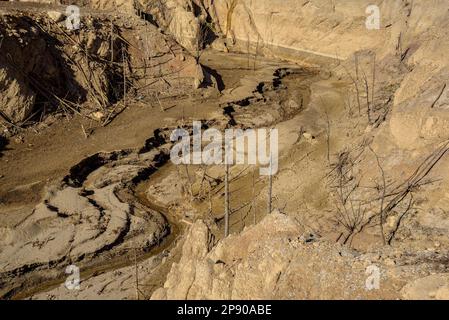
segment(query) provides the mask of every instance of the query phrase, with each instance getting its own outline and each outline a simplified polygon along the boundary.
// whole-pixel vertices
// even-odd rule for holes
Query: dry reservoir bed
[[[408,49],[397,46],[395,53],[361,49],[346,59],[320,53],[354,35],[354,19],[345,20],[347,1],[322,18],[309,14],[300,27],[316,26],[316,33],[298,32],[296,17],[292,32],[317,51],[274,46],[267,37],[285,37],[283,29],[278,33],[261,31],[255,43],[246,43],[241,36],[247,19],[252,29],[258,19],[257,2],[231,9],[243,19],[234,18],[231,27],[238,39],[217,38],[204,53],[186,50],[182,31],[165,26],[164,16],[154,15],[162,25],[156,27],[147,14],[83,9],[83,24],[78,32],[64,30],[63,6],[1,3],[0,46],[7,54],[0,56],[0,286],[1,298],[70,299],[193,299],[423,298],[447,298],[449,253],[447,142],[444,122],[446,101],[445,68],[430,76],[438,62],[417,48],[424,42],[418,34]],[[271,179],[259,175],[255,166],[236,165],[230,168],[230,237],[224,238],[225,166],[175,166],[169,161],[170,133],[177,127],[191,132],[193,120],[202,121],[204,127],[220,129],[275,128],[279,130],[280,171]],[[80,290],[68,290],[65,285],[67,267],[73,265],[81,270]],[[380,270],[380,290],[366,290],[366,270]],[[421,13],[419,5],[405,9],[405,26],[414,25],[407,19]],[[264,53],[296,60],[295,64],[260,56]],[[319,41],[307,37],[323,32],[321,28],[330,28]],[[303,6],[304,13],[322,0],[313,0]],[[218,16],[205,16],[208,24]],[[429,60],[432,71],[424,64]],[[221,5],[216,14],[223,14]]]
[[[126,265],[131,265],[125,275],[119,276],[108,286],[128,280],[128,290],[99,290],[98,296],[128,298],[135,295],[135,282],[129,273],[135,273],[135,264],[143,264],[147,274],[158,268],[164,269],[155,281],[161,285],[173,259],[164,259],[186,226],[186,222],[205,215],[202,211],[189,207],[184,184],[180,187],[179,178],[186,179],[173,165],[162,174],[169,180],[160,182],[162,186],[147,185],[154,174],[167,164],[171,144],[168,137],[175,126],[180,125],[188,129],[193,120],[208,119],[208,125],[222,129],[230,125],[242,128],[272,125],[290,118],[303,108],[303,104],[291,104],[286,109],[278,107],[269,109],[267,104],[274,105],[278,95],[304,94],[303,101],[307,98],[307,84],[301,85],[291,93],[280,84],[283,77],[293,77],[298,83],[316,72],[261,58],[256,69],[247,67],[247,58],[243,55],[226,56],[226,63],[223,54],[206,54],[203,59],[204,70],[213,70],[206,65],[222,68],[218,82],[223,82],[215,89],[203,89],[193,96],[177,97],[177,92],[167,91],[173,97],[160,98],[162,106],[145,105],[145,99],[141,102],[129,99],[129,105],[109,126],[94,126],[89,135],[84,137],[82,128],[92,125],[92,121],[77,115],[68,122],[56,119],[48,128],[39,128],[38,134],[30,130],[24,131],[2,158],[2,214],[1,267],[2,297],[7,298],[23,298],[60,284],[66,277],[65,268],[72,264],[80,267],[83,283],[92,289],[78,295],[84,297],[96,298],[94,291],[110,276],[99,276],[112,273]],[[140,296],[147,296],[156,288],[142,286]],[[85,151],[93,154],[75,163]],[[26,166],[31,158],[35,161],[32,168]],[[219,192],[220,186],[218,181],[212,192]],[[28,180],[39,181],[17,185]],[[205,200],[197,199],[198,207]],[[147,91],[144,95],[150,97],[153,93]],[[162,128],[160,119],[168,126]],[[24,166],[25,170],[12,170]],[[64,292],[54,295],[64,297]],[[95,150],[117,150],[109,152]],[[144,142],[138,147],[139,140]],[[215,209],[218,214],[219,204]]]

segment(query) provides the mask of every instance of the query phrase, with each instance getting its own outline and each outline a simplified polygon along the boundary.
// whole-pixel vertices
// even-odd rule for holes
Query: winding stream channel
[[[8,290],[2,290],[2,298],[19,299],[31,297],[57,290],[68,276],[64,272],[67,265],[74,264],[80,267],[82,282],[94,281],[95,277],[116,271],[134,266],[151,259],[155,261],[150,268],[163,268],[157,276],[162,284],[171,264],[176,258],[175,250],[190,223],[199,218],[207,218],[204,211],[208,204],[204,198],[188,208],[196,212],[191,215],[185,215],[186,205],[190,205],[184,191],[171,185],[176,178],[178,169],[169,162],[169,154],[172,144],[168,139],[175,126],[157,129],[141,148],[134,150],[121,150],[97,153],[83,160],[71,169],[61,182],[50,187],[42,202],[22,221],[16,227],[18,236],[10,250],[1,253],[2,259],[1,285]],[[218,100],[201,102],[214,105],[207,117],[207,125],[222,130],[229,127],[244,128],[271,127],[291,119],[307,107],[310,94],[310,84],[321,78],[319,70],[261,58],[255,70],[246,69],[247,59],[246,55],[209,53],[204,58],[203,64],[221,76],[224,87]],[[218,204],[210,213],[220,231],[222,214]],[[221,203],[220,192],[222,184],[219,178],[214,186],[215,203]],[[163,188],[158,197],[149,196],[151,185],[154,191]],[[163,198],[164,192],[172,193],[166,202],[158,202],[156,198]],[[142,289],[144,297],[149,297],[155,287]],[[242,205],[251,195],[242,193],[238,200]],[[192,123],[189,119],[182,127],[189,129]],[[215,241],[219,240],[221,233],[217,233]],[[243,180],[237,183],[246,184],[247,180]]]

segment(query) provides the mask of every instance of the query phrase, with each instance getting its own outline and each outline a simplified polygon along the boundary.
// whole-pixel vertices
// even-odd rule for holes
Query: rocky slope
[[[203,71],[191,55],[185,53],[179,45],[159,32],[156,27],[132,15],[126,18],[116,15],[112,16],[83,9],[82,16],[83,20],[80,30],[66,30],[64,6],[50,7],[19,7],[17,14],[11,4],[0,7],[1,17],[0,46],[9,53],[0,57],[0,100],[3,104],[0,108],[2,119],[21,126],[31,119],[39,118],[54,111],[80,112],[94,119],[105,121],[110,113],[119,110],[114,106],[124,95],[124,90],[134,93],[136,88],[143,88],[148,95],[159,91],[162,98],[168,90],[167,86],[176,79],[177,88],[172,90],[170,94],[175,95],[200,86],[204,78]]]
[[[154,292],[153,299],[339,299],[403,298],[448,299],[449,239],[449,170],[447,125],[449,121],[448,61],[445,56],[449,43],[446,33],[449,21],[448,2],[441,0],[390,1],[266,0],[172,0],[150,1],[142,0],[131,6],[131,1],[120,2],[157,26],[172,37],[198,60],[205,46],[218,50],[239,52],[248,60],[246,68],[256,69],[259,55],[285,59],[320,70],[318,78],[311,83],[304,79],[276,79],[274,94],[262,85],[252,90],[258,79],[250,79],[250,99],[247,86],[225,90],[223,95],[239,96],[242,90],[243,100],[235,100],[220,106],[243,127],[276,125],[281,131],[281,170],[274,180],[274,205],[280,212],[264,217],[266,184],[257,190],[255,220],[260,222],[246,229],[250,219],[240,218],[232,236],[221,241],[221,207],[215,208],[214,217],[193,224],[183,241],[179,262],[173,265],[163,287]],[[380,30],[366,29],[367,7],[377,3],[380,10]],[[380,270],[380,288],[367,291],[366,282],[374,266]],[[60,194],[71,191],[67,187],[46,200],[53,207]],[[90,6],[107,8],[106,1],[91,1]],[[240,205],[247,200],[245,191],[239,190]],[[26,237],[18,245],[27,252]],[[222,193],[217,192],[215,200],[222,203]],[[27,235],[29,225],[20,226]],[[146,193],[152,195],[155,190],[150,188]],[[204,208],[197,216],[206,215]],[[81,196],[72,192],[69,197]]]
[[[317,56],[323,57],[323,63],[329,63],[329,59],[343,62],[343,67],[332,70],[350,82],[356,77],[358,93],[352,89],[350,100],[355,104],[354,96],[372,95],[371,108],[381,108],[383,104],[389,104],[388,118],[380,133],[376,134],[382,141],[387,140],[392,147],[405,152],[418,149],[421,154],[429,144],[440,142],[446,138],[445,131],[449,118],[447,107],[449,96],[447,87],[448,77],[448,60],[444,57],[449,45],[449,40],[446,35],[448,24],[448,3],[440,0],[424,1],[330,1],[324,0],[302,1],[256,1],[234,0],[219,1],[201,0],[168,0],[159,2],[159,6],[143,1],[141,6],[154,15],[157,21],[181,43],[191,50],[206,40],[216,49],[240,51],[251,56],[261,54],[297,61],[317,61]],[[370,13],[367,9],[369,5],[378,5],[380,17],[380,30],[370,30],[365,26]],[[215,34],[216,38],[198,39],[205,34],[198,32],[206,28]],[[371,92],[365,93],[363,77],[368,79]]]
[[[406,266],[399,267],[391,264],[391,260],[373,252],[360,254],[345,247],[337,246],[316,238],[306,232],[303,226],[293,219],[278,213],[274,213],[263,219],[260,223],[245,230],[240,235],[232,235],[211,249],[208,228],[201,220],[192,226],[185,240],[180,261],[174,264],[164,286],[153,294],[152,299],[306,299],[381,299],[416,298],[427,299],[432,298],[447,299],[449,286],[447,274],[416,280],[422,271],[410,272],[415,268]],[[372,267],[381,269],[378,290],[369,290],[369,278]],[[410,283],[403,287],[407,279]]]
[[[335,1],[320,0],[308,1],[250,1],[240,0],[212,1],[177,1],[182,3],[181,8],[198,8],[197,18],[198,22],[210,20],[217,35],[223,37],[227,46],[241,51],[254,53],[256,49],[261,53],[294,60],[304,60],[304,54],[314,54],[341,60],[352,59],[356,52],[370,50],[376,54],[378,66],[392,65],[392,57],[399,56],[401,63],[409,69],[394,96],[394,108],[389,128],[395,141],[400,147],[411,148],[421,145],[420,138],[428,139],[441,138],[437,128],[442,127],[447,123],[447,116],[443,106],[447,104],[447,92],[446,87],[448,62],[444,54],[449,46],[449,40],[446,35],[448,24],[448,3],[440,0],[424,1]],[[379,5],[380,21],[380,30],[370,30],[366,28],[365,23],[370,13],[366,11],[369,5]],[[177,18],[177,24],[183,24],[182,33],[169,29],[177,38],[186,38],[191,27],[195,11],[191,9],[191,18]],[[419,108],[423,104],[427,104],[430,108]],[[409,131],[408,135],[401,134],[404,130]],[[405,110],[407,114],[405,118],[401,116]]]
[[[449,40],[446,34],[448,19],[448,4],[444,1],[355,1],[231,1],[183,1],[179,7],[187,8],[191,18],[185,19],[183,32],[174,34],[175,38],[190,37],[186,33],[195,18],[199,25],[211,25],[218,38],[210,45],[215,49],[239,51],[255,59],[260,54],[321,65],[346,86],[346,90],[325,91],[337,83],[322,83],[312,86],[312,97],[308,109],[302,116],[302,128],[312,133],[306,136],[311,141],[302,144],[307,164],[293,164],[286,173],[280,173],[275,184],[276,196],[288,215],[299,217],[310,227],[327,238],[341,240],[341,230],[329,223],[332,215],[324,213],[334,211],[334,198],[329,198],[328,186],[323,185],[321,172],[326,172],[348,154],[356,153],[349,180],[357,180],[354,196],[370,202],[377,197],[369,191],[378,188],[383,175],[387,178],[386,189],[397,190],[401,185],[409,185],[421,168],[429,168],[426,158],[442,151],[438,165],[431,165],[430,176],[424,180],[433,181],[427,189],[420,186],[412,193],[413,213],[409,215],[406,202],[389,212],[384,231],[395,239],[393,258],[379,242],[376,224],[359,230],[356,237],[345,238],[363,252],[382,247],[391,264],[402,266],[416,263],[416,269],[428,269],[419,276],[442,273],[422,280],[410,279],[404,273],[393,297],[416,297],[417,290],[429,281],[424,297],[444,297],[447,281],[442,281],[440,290],[432,278],[446,280],[447,264],[447,213],[449,209],[448,195],[446,191],[449,187],[447,149],[441,147],[449,137],[446,129],[449,118],[447,108],[449,104],[448,75],[448,61],[443,53],[449,48]],[[245,274],[246,269],[259,266],[259,262],[234,269],[230,261],[231,276],[221,270],[213,249],[210,255],[203,245],[197,252],[186,243],[186,261],[175,267],[163,290],[155,298],[249,297],[265,291],[264,298],[275,297],[273,285],[267,290],[254,290],[248,285],[249,296],[241,295],[240,284],[230,279],[235,275]],[[367,6],[378,3],[381,21],[379,30],[367,30],[365,23],[368,16]],[[294,297],[326,297],[327,289],[318,294],[306,294],[298,283]],[[193,275],[184,284],[176,275],[183,271]],[[189,266],[196,264],[189,259],[189,255],[198,256],[199,268]],[[370,216],[377,209],[366,207],[363,215]],[[230,250],[240,251],[238,246],[225,241]],[[405,282],[417,280],[404,287],[404,292],[398,293]],[[328,156],[315,154],[328,148]],[[299,183],[291,181],[292,169],[297,179]],[[242,261],[249,261],[250,255],[243,254]],[[351,293],[352,298],[360,297],[358,293]],[[280,267],[282,274],[288,267]],[[314,274],[311,267],[307,272]]]

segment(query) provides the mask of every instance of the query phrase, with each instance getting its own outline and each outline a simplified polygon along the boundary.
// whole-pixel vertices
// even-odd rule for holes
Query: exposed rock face
[[[87,100],[94,103],[100,99],[105,105],[112,99],[112,78],[119,76],[113,71],[107,73],[101,63],[89,64],[84,57],[86,53],[100,59],[104,59],[110,55],[110,41],[102,37],[101,32],[89,31],[80,33],[79,40],[75,41],[62,36],[57,36],[58,27],[52,18],[45,15],[41,15],[30,18],[22,18],[10,15],[4,15],[0,21],[2,50],[7,50],[8,54],[0,56],[0,99],[1,103],[0,110],[13,122],[21,122],[25,120],[45,104],[60,104],[61,99],[74,103],[81,103]],[[42,25],[52,26],[46,30]],[[79,48],[73,45],[79,41]],[[35,107],[38,102],[39,108]]]
[[[114,10],[118,9],[123,13],[133,14],[133,6],[134,0],[15,0],[21,2],[32,2],[46,4],[56,4],[85,6],[87,5],[93,9],[108,10]]]
[[[448,299],[449,277],[444,273],[422,276],[428,272],[426,262],[421,266],[410,264],[410,260],[399,258],[396,249],[381,250],[361,254],[344,247],[330,243],[304,232],[304,228],[291,218],[276,212],[264,218],[258,225],[247,228],[240,235],[233,235],[220,242],[212,249],[208,227],[201,221],[196,222],[191,228],[185,240],[180,261],[174,264],[163,287],[154,292],[152,299],[237,299],[366,299]],[[415,259],[425,261],[427,253],[419,253]]]
[[[152,92],[170,91],[171,95],[200,87],[204,79],[203,69],[192,56],[185,52],[177,43],[160,33],[156,27],[136,17],[123,19],[117,18],[113,23],[113,41],[111,41],[111,23],[89,15],[81,17],[83,26],[76,35],[65,30],[63,15],[60,11],[49,11],[44,14],[38,13],[30,17],[22,18],[12,15],[3,15],[0,21],[0,46],[9,53],[0,57],[0,110],[9,121],[19,124],[46,107],[47,111],[60,105],[62,100],[77,107],[83,104],[84,110],[89,115],[98,111],[102,112],[121,98],[123,94],[123,63],[130,60],[126,68],[128,80],[145,87]],[[155,79],[163,77],[165,81],[153,81],[153,85],[148,86],[148,79]],[[171,81],[176,81],[176,88],[170,89],[165,88]],[[143,62],[149,67],[144,70],[141,66]]]
[[[377,296],[387,296],[391,286],[382,284],[381,290],[370,291],[366,289],[366,269],[370,264],[369,259],[355,256],[351,251],[313,238],[304,233],[304,229],[291,218],[280,214],[268,215],[260,224],[249,228],[237,236],[232,236],[222,241],[213,250],[209,249],[209,239],[207,226],[200,221],[193,225],[186,238],[180,262],[173,265],[164,287],[155,292],[151,299],[339,299],[343,298],[354,299],[373,298]]]
[[[51,10],[53,11],[48,11],[47,14],[51,20],[52,20],[56,23],[61,22],[65,17],[65,16],[62,12]]]
[[[132,14],[134,10],[133,5],[134,1],[128,0],[114,0],[110,1],[100,0],[90,0],[90,6],[95,9],[110,10],[120,10],[121,12],[128,13]]]
[[[165,0],[155,1],[141,0],[139,4],[139,8],[152,15],[155,19],[158,25],[172,35],[173,35],[177,42],[187,49],[192,52],[196,51],[199,40],[200,30],[200,26],[202,18],[195,15],[196,13],[190,1],[178,0]]]
[[[15,77],[10,73],[12,72],[5,69],[0,69],[0,87],[4,89],[0,93],[1,111],[7,115],[12,121],[21,121],[27,118],[31,113],[33,109],[35,100],[35,92],[26,85],[23,77]]]
[[[55,61],[50,60],[51,54],[46,48],[46,44],[40,32],[37,28],[27,28],[22,24],[18,23],[17,19],[6,19],[6,23],[15,27],[8,28],[3,18],[1,32],[1,44],[2,50],[8,50],[9,54],[2,54],[0,58],[0,100],[1,104],[0,109],[5,115],[13,121],[21,121],[27,118],[32,112],[36,98],[36,93],[28,84],[29,80],[27,74],[42,69],[42,65],[48,65],[49,69],[48,75],[57,72]],[[23,49],[24,47],[33,48],[31,52]]]
[[[29,2],[34,3],[51,4],[59,4],[62,2],[59,0],[18,0],[18,2]]]
[[[169,19],[167,26],[168,31],[172,34],[177,36],[176,38],[179,43],[192,51],[196,50],[197,41],[199,41],[198,37],[200,30],[200,26],[198,18],[191,12],[182,7],[178,4],[174,2],[172,9],[171,17],[167,19]],[[170,2],[168,5],[170,6]]]
[[[449,83],[448,62],[444,55],[449,48],[449,41],[446,34],[449,22],[448,3],[442,0],[406,2],[401,0],[385,1],[352,0],[348,1],[306,0],[271,0],[267,1],[233,0],[214,1],[208,0],[178,0],[175,7],[175,1],[169,1],[178,13],[180,9],[186,10],[185,17],[176,20],[176,27],[169,29],[176,39],[190,38],[195,32],[186,33],[194,25],[206,19],[212,21],[214,31],[225,38],[228,46],[241,51],[259,52],[293,60],[303,60],[308,53],[336,59],[349,59],[357,51],[372,50],[376,52],[378,65],[388,65],[390,56],[399,56],[402,64],[409,69],[394,96],[394,108],[391,115],[390,130],[392,140],[398,147],[410,150],[422,147],[428,140],[435,141],[445,137],[441,129],[446,126],[449,120],[447,109],[449,89],[445,84]],[[380,30],[369,30],[365,24],[370,14],[367,10],[368,6],[378,4],[380,11]],[[213,45],[217,48],[223,48],[218,44],[223,39],[217,39]],[[193,12],[198,17],[198,21],[194,21]]]

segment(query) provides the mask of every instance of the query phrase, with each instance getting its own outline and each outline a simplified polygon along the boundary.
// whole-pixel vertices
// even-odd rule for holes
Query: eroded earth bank
[[[413,299],[449,299],[449,182],[448,135],[449,112],[447,34],[449,6],[446,1],[299,1],[196,0],[122,1],[79,1],[81,24],[79,30],[67,30],[66,4],[0,2],[0,126],[0,296],[5,299]],[[267,212],[270,179],[253,166],[234,165],[230,169],[230,236],[224,238],[225,166],[175,165],[170,162],[171,132],[180,127],[192,132],[193,120],[201,120],[204,128],[228,129],[277,128],[279,133],[279,171],[272,179],[272,213]],[[377,3],[381,18],[380,30],[366,28],[366,7]],[[66,288],[67,266],[79,267],[81,281],[79,291]]]

